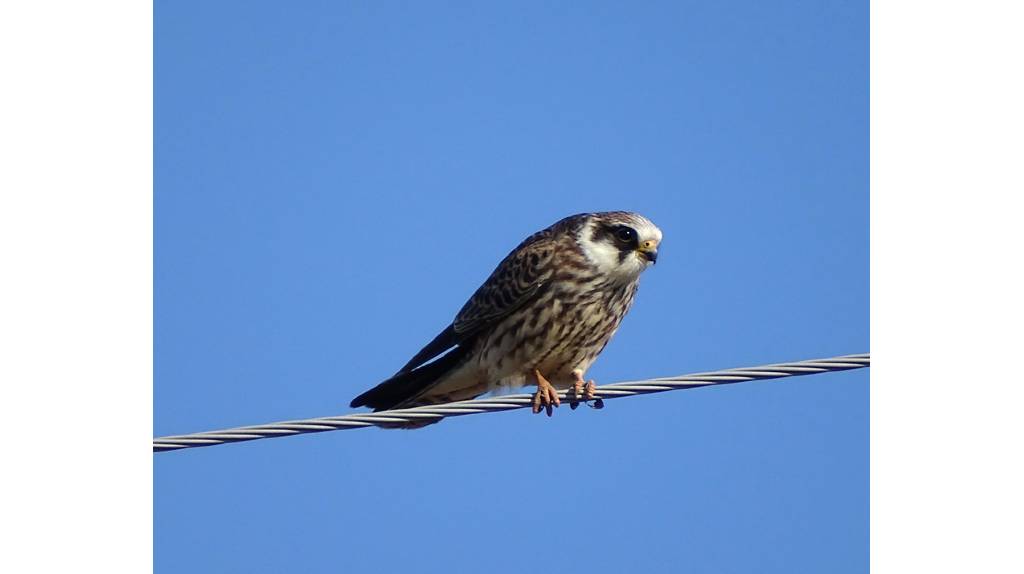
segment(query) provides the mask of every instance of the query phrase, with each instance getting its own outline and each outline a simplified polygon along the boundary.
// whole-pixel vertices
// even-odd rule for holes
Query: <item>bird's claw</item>
[[[549,418],[553,413],[553,407],[558,407],[561,403],[556,389],[539,373],[536,369],[534,373],[537,380],[537,392],[533,395],[532,406],[532,413],[537,414],[543,408]]]
[[[579,399],[584,393],[584,385],[582,379],[578,379],[570,390],[566,397],[570,400],[569,405],[572,410],[574,410],[578,407],[580,402]]]
[[[600,398],[596,396],[596,384],[594,380],[584,381],[582,370],[574,370],[572,374],[576,377],[573,386],[567,394],[567,397],[570,401],[570,408],[575,410],[581,401],[595,409],[602,409],[604,406],[604,401]]]
[[[588,405],[595,409],[600,409],[604,408],[604,400],[596,396],[596,385],[594,380],[590,380],[586,384],[583,391],[584,401],[586,401]],[[593,405],[590,405],[589,401],[594,400]]]

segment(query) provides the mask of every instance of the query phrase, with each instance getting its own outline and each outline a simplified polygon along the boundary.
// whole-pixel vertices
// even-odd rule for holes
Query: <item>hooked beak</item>
[[[637,250],[638,254],[644,258],[652,264],[656,263],[658,254],[657,249],[657,242],[650,240],[642,243]]]

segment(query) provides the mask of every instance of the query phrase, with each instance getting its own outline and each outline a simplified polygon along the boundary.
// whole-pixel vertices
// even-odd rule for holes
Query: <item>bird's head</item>
[[[630,212],[603,212],[590,214],[581,228],[577,237],[577,241],[588,260],[604,274],[625,279],[634,279],[645,269],[656,262],[658,255],[658,247],[662,239],[662,231],[649,220],[641,215]]]

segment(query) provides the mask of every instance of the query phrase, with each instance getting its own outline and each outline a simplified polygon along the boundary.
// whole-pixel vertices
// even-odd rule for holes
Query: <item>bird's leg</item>
[[[596,390],[595,380],[585,381],[583,377],[583,371],[580,369],[576,369],[571,372],[576,377],[571,391],[570,408],[575,409],[578,407],[580,396],[584,402],[594,401],[593,408],[600,409],[604,407],[604,403],[602,399],[595,396]]]
[[[533,413],[540,413],[542,406],[550,418],[553,411],[553,406],[556,407],[560,405],[560,401],[557,391],[545,377],[535,368],[534,373],[538,391],[533,395],[532,408]]]
[[[594,402],[592,406],[595,409],[600,409],[604,408],[604,403],[603,399],[595,396],[596,390],[596,385],[593,379],[586,383],[584,394],[584,400],[588,401],[593,400]]]
[[[575,378],[573,385],[570,391],[570,408],[574,410],[579,406],[579,398],[583,395],[584,391],[585,382],[583,378],[583,371],[580,369],[574,369],[572,372]]]
[[[600,409],[604,408],[604,403],[602,399],[595,396],[596,390],[596,385],[594,379],[584,382],[582,370],[577,369],[572,372],[576,378],[574,385],[574,389],[577,396],[582,392],[578,389],[582,389],[583,400],[588,403],[592,400],[594,401],[593,408]]]

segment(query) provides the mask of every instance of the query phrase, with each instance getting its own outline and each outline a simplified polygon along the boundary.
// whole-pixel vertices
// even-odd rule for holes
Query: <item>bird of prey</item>
[[[636,213],[618,211],[572,215],[527,238],[505,258],[457,314],[454,320],[393,376],[353,399],[351,407],[369,406],[376,411],[471,399],[497,389],[537,384],[532,404],[534,414],[544,409],[549,417],[560,401],[556,389],[572,389],[568,397],[572,406],[594,398],[595,383],[584,379],[584,374],[611,338],[634,301],[641,273],[656,261],[662,233],[650,220]]]

